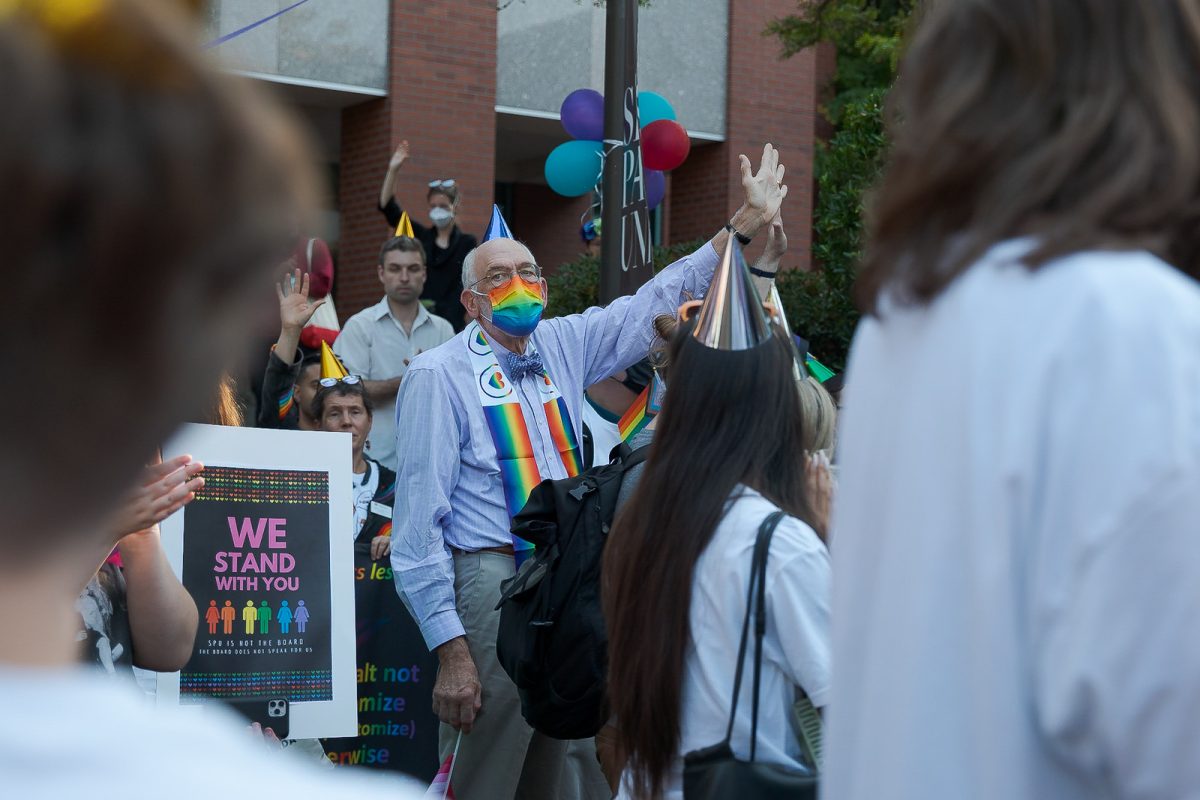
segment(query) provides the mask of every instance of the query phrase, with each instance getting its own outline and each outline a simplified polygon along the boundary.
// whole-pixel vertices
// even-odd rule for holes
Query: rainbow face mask
[[[516,337],[526,337],[532,333],[540,321],[544,307],[539,284],[531,284],[518,277],[514,277],[508,285],[492,290],[487,294],[492,306],[492,317],[490,321],[500,330],[509,335]]]

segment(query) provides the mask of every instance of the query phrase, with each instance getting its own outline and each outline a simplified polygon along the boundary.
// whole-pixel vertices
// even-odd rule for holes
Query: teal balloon
[[[638,93],[639,113],[639,124],[643,128],[656,121],[665,119],[675,121],[676,117],[676,112],[666,98],[654,92],[644,91]]]
[[[591,192],[599,180],[602,167],[603,144],[599,141],[583,140],[573,140],[562,143],[551,152],[545,162],[544,173],[550,188],[559,194],[570,197],[577,197]]]

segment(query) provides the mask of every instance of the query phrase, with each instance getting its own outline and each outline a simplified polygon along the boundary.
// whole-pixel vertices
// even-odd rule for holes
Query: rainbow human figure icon
[[[233,634],[233,625],[237,615],[236,611],[232,606],[232,601],[225,599],[224,604],[220,611],[220,617],[222,621],[222,630],[224,634],[229,635]]]
[[[248,600],[245,607],[242,611],[241,616],[244,623],[245,631],[246,636],[254,633],[255,623],[257,620],[257,611],[252,600]]]
[[[289,634],[290,628],[293,618],[293,612],[289,607],[288,600],[282,600],[276,615],[276,619],[279,624],[281,634]]]

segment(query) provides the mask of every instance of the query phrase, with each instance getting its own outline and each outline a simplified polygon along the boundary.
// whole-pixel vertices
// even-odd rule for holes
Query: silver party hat
[[[729,236],[722,259],[715,272],[706,296],[699,310],[692,336],[703,345],[714,349],[734,351],[751,349],[770,339],[771,330],[763,309],[762,301],[755,288],[745,262],[741,247],[733,236]]]

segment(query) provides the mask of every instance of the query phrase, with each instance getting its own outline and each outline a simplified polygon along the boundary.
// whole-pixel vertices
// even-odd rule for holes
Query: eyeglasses
[[[453,188],[456,184],[455,179],[436,179],[429,182],[428,185],[431,188]]]
[[[326,377],[319,380],[320,387],[329,388],[334,386],[340,382],[349,385],[359,384],[362,380],[360,376],[351,374],[341,378]]]
[[[524,265],[514,272],[499,270],[490,272],[482,278],[470,284],[469,288],[482,284],[492,290],[499,289],[509,285],[515,277],[520,277],[524,282],[532,284],[538,282],[541,277],[540,268],[535,265]]]

